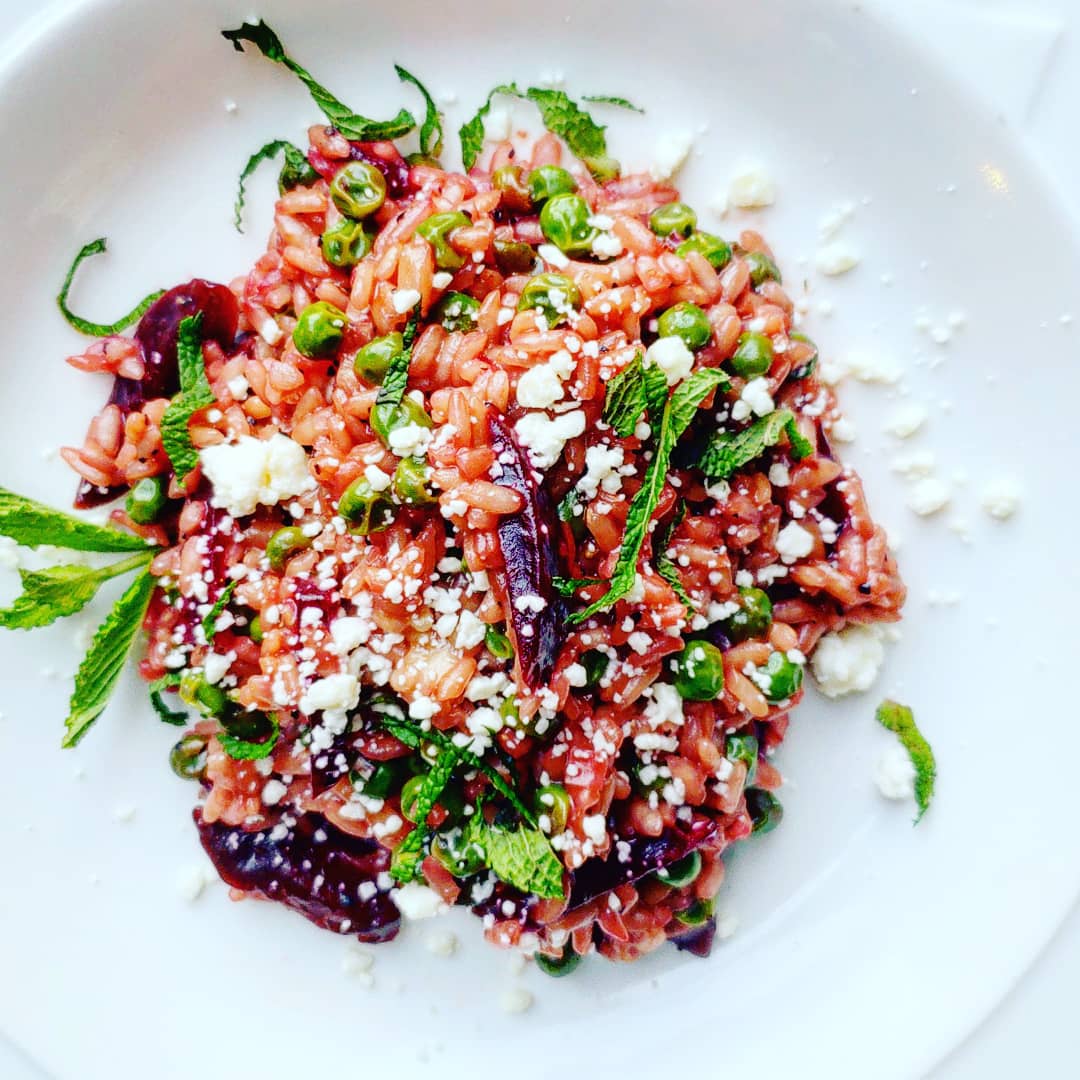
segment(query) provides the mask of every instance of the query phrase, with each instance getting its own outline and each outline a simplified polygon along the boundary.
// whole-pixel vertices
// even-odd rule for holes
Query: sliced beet
[[[560,629],[564,621],[564,605],[552,582],[558,571],[558,522],[554,507],[546,491],[538,480],[506,421],[495,409],[489,409],[487,418],[491,445],[501,471],[495,482],[517,492],[525,498],[521,512],[501,517],[496,531],[505,567],[501,574],[508,602],[508,625],[515,649],[521,680],[531,690],[547,685],[554,667],[560,642]],[[541,610],[535,610],[540,600],[544,602]]]
[[[702,925],[691,928],[684,933],[680,933],[672,939],[679,950],[689,952],[696,957],[707,958],[711,953],[716,934],[716,917],[710,916]]]
[[[375,943],[393,939],[400,929],[400,915],[387,890],[378,886],[378,878],[389,870],[390,852],[374,841],[345,834],[316,812],[301,815],[293,828],[252,832],[220,823],[204,823],[197,808],[194,817],[203,846],[222,879],[230,886],[296,910],[318,926],[342,934],[356,934],[361,941]]]
[[[606,860],[590,859],[574,873],[568,910],[574,910],[621,885],[634,882],[680,860],[713,838],[719,827],[716,821],[702,815],[696,815],[688,825],[680,824],[677,829],[667,829],[658,837],[634,836],[615,844]]]
[[[151,399],[173,396],[179,388],[177,360],[177,340],[180,323],[186,318],[200,312],[204,315],[201,330],[204,340],[213,340],[230,353],[233,349],[239,317],[239,307],[232,293],[226,286],[199,279],[193,279],[166,292],[142,315],[133,339],[139,344],[145,368],[144,376],[138,380],[116,376],[108,403],[118,405],[124,417]],[[103,489],[81,480],[75,499],[76,508],[86,508],[103,504],[115,498],[124,488]]]

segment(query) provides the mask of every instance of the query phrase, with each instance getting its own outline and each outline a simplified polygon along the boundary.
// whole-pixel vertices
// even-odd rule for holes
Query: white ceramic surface
[[[826,352],[885,351],[907,365],[901,389],[846,387],[843,399],[862,434],[848,455],[862,470],[878,514],[904,537],[900,556],[913,593],[904,635],[878,688],[912,702],[939,755],[940,797],[919,829],[872,790],[873,764],[884,737],[871,722],[876,692],[839,705],[807,700],[779,761],[789,778],[784,828],[733,857],[721,907],[738,915],[742,929],[705,964],[669,952],[629,969],[591,962],[573,981],[512,974],[506,957],[475,943],[477,927],[464,916],[454,926],[467,946],[451,961],[429,955],[422,924],[376,953],[373,990],[341,972],[345,943],[267,905],[229,905],[219,885],[192,906],[178,894],[176,876],[200,857],[188,817],[192,793],[164,765],[171,734],[154,720],[133,680],[77,753],[56,750],[67,686],[43,671],[69,672],[78,661],[70,626],[5,638],[0,657],[0,743],[9,807],[0,903],[0,1026],[50,1071],[61,1077],[221,1075],[397,1065],[409,1076],[430,1060],[444,1076],[472,1075],[489,1061],[526,1078],[562,1068],[693,1067],[770,1076],[907,1077],[922,1073],[980,1019],[1053,930],[1080,885],[1080,863],[1069,842],[1069,790],[1041,784],[1044,756],[1073,761],[1080,736],[1059,701],[1060,664],[1078,644],[1063,598],[1075,591],[1064,459],[1076,386],[1074,330],[1058,322],[1080,295],[1076,244],[1062,213],[989,116],[875,20],[845,5],[768,0],[748,20],[729,2],[684,6],[694,32],[650,57],[657,22],[645,5],[625,4],[626,23],[615,27],[602,10],[550,4],[543,22],[493,3],[463,3],[439,33],[410,37],[427,5],[399,3],[392,17],[342,2],[309,4],[307,16],[285,1],[260,6],[292,52],[357,109],[376,115],[403,100],[390,65],[396,59],[463,103],[449,111],[455,127],[493,82],[563,70],[571,92],[625,92],[649,107],[647,119],[612,115],[612,150],[629,164],[647,162],[658,131],[709,124],[681,181],[690,200],[705,207],[743,156],[764,160],[780,186],[778,206],[754,219],[769,236],[796,294],[808,278],[809,330]],[[249,151],[274,135],[300,139],[317,114],[297,83],[262,59],[237,57],[215,31],[250,14],[246,6],[91,3],[24,42],[0,70],[3,286],[12,301],[1,381],[5,435],[2,483],[59,502],[71,490],[66,470],[42,451],[78,440],[106,389],[60,363],[77,343],[50,303],[72,251],[94,235],[109,235],[113,254],[88,266],[77,296],[86,312],[119,311],[144,289],[198,275],[226,278],[246,267],[265,232],[272,179],[256,184],[243,239],[229,229],[234,175]],[[955,503],[972,524],[973,545],[904,509],[904,489],[887,467],[894,449],[879,425],[904,393],[930,403],[932,418],[916,445],[936,450],[944,473],[966,469]],[[860,204],[846,232],[865,257],[849,277],[825,282],[798,260],[815,252],[819,217],[840,199]],[[979,483],[1003,467],[1024,476],[1024,510],[1007,526],[987,523],[978,506]],[[948,347],[934,346],[913,324],[924,307],[937,323],[962,310],[969,322]],[[538,995],[533,1011],[514,1018],[499,1012],[499,993],[521,981]],[[452,66],[451,53],[497,37],[529,43],[525,59],[491,49]],[[928,607],[931,590],[962,594],[956,607]]]

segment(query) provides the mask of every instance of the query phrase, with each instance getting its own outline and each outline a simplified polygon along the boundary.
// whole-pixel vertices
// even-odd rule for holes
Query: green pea
[[[341,213],[351,218],[360,219],[370,216],[382,206],[386,197],[386,181],[381,171],[369,163],[354,161],[347,164],[338,171],[330,186],[331,198]]]
[[[261,621],[261,617],[256,614],[249,622],[247,630],[248,636],[255,643],[260,645],[263,640],[263,633]]]
[[[535,265],[536,259],[536,253],[532,246],[526,243],[512,240],[503,240],[496,238],[493,244],[496,266],[501,273],[507,276],[530,272]]]
[[[610,663],[610,658],[604,653],[597,650],[590,650],[581,655],[579,661],[585,669],[586,675],[585,690],[593,690],[598,686],[606,673]]]
[[[566,828],[571,808],[571,801],[569,795],[564,787],[558,784],[550,784],[541,787],[537,792],[535,806],[538,815],[546,815],[551,821],[551,835],[563,832]]]
[[[597,229],[588,223],[592,212],[587,203],[581,196],[574,194],[555,195],[546,201],[540,213],[540,223],[544,236],[565,254],[590,254],[593,241],[597,235]]]
[[[201,672],[192,670],[184,671],[177,693],[185,703],[197,709],[205,715],[220,718],[230,710],[231,703],[226,694],[220,687],[208,683]]]
[[[741,762],[747,768],[746,785],[752,784],[757,772],[759,749],[759,742],[755,735],[748,734],[731,734],[725,738],[725,757],[733,763]]]
[[[692,233],[697,223],[697,215],[691,207],[682,202],[672,202],[659,207],[652,212],[649,219],[650,228],[658,236],[664,237],[674,234],[686,237]]]
[[[723,267],[730,261],[732,253],[730,245],[719,237],[707,232],[696,232],[682,242],[676,249],[676,254],[683,258],[692,252],[697,252],[703,255],[715,269],[719,269]]]
[[[455,230],[471,225],[471,219],[460,210],[433,214],[418,225],[415,232],[432,246],[437,267],[443,270],[458,270],[464,265],[465,257],[451,246],[450,240]]]
[[[789,336],[791,340],[808,345],[813,350],[811,356],[792,371],[791,377],[798,379],[806,378],[812,375],[816,369],[819,357],[819,352],[815,343],[806,335],[800,332],[792,332]]]
[[[480,305],[476,299],[464,293],[452,291],[445,294],[432,309],[430,316],[432,321],[438,321],[448,331],[470,331],[476,326]]]
[[[617,178],[621,172],[621,163],[616,159],[606,155],[596,155],[581,158],[594,178],[601,183]]]
[[[574,951],[571,945],[567,944],[564,948],[561,955],[557,957],[549,956],[539,952],[534,954],[534,959],[538,969],[549,976],[557,978],[566,976],[573,972],[582,962],[583,957]]]
[[[709,642],[696,640],[688,643],[681,652],[674,657],[672,664],[674,675],[673,682],[680,695],[686,700],[699,701],[714,700],[724,688],[723,654],[719,648]]]
[[[399,462],[393,475],[391,489],[394,495],[401,503],[411,506],[430,506],[437,500],[427,485],[431,471],[424,457],[405,457]]]
[[[400,797],[402,814],[411,822],[417,823],[416,810],[416,802],[421,790],[425,783],[426,778],[424,774],[419,774],[406,781],[402,788]]]
[[[475,843],[465,843],[461,829],[455,829],[438,835],[432,844],[431,852],[440,863],[456,878],[466,878],[478,873],[486,864],[483,850]]]
[[[376,763],[364,772],[354,770],[350,772],[350,781],[356,790],[367,797],[385,799],[397,788],[401,785],[406,768],[401,758]]]
[[[324,231],[321,238],[321,250],[327,263],[338,268],[347,269],[352,267],[371,251],[374,237],[365,227],[363,222],[343,217],[338,223]]]
[[[532,197],[521,166],[517,165],[507,165],[495,170],[492,176],[493,187],[502,193],[500,207],[511,211],[526,212],[532,208]]]
[[[749,267],[751,281],[754,286],[759,286],[767,280],[772,280],[782,284],[782,277],[779,269],[773,260],[763,252],[745,252],[743,258]]]
[[[768,596],[763,590],[753,587],[744,587],[739,590],[739,610],[727,618],[724,623],[725,634],[734,642],[739,642],[754,638],[761,638],[766,636],[772,624],[772,605]]]
[[[203,736],[193,733],[189,733],[179,740],[170,751],[169,760],[172,771],[182,779],[196,780],[201,779],[205,771],[207,759],[207,741]]]
[[[293,343],[298,352],[309,358],[325,358],[334,355],[341,344],[347,324],[346,314],[332,304],[324,301],[318,301],[307,306],[300,314],[293,332]]]
[[[773,652],[765,666],[758,668],[760,683],[766,698],[771,703],[777,703],[791,698],[800,690],[803,678],[803,669],[801,665],[790,660],[786,654],[778,650]]]
[[[404,351],[404,344],[402,335],[396,331],[387,335],[373,339],[358,350],[353,362],[353,367],[356,374],[370,385],[381,385],[387,371],[393,359]]]
[[[381,531],[389,527],[395,516],[395,507],[391,500],[383,493],[375,491],[365,477],[361,476],[354,480],[343,493],[338,504],[338,513],[349,522],[351,531],[359,535],[367,535]]]
[[[279,529],[269,538],[265,550],[272,569],[281,570],[292,555],[311,546],[313,540],[306,536],[301,528],[296,526],[287,526]]]
[[[758,834],[764,834],[770,832],[779,825],[783,817],[783,809],[781,803],[772,793],[760,788],[749,788],[745,794],[747,809],[752,821],[752,832]]]
[[[485,630],[485,646],[494,657],[501,660],[510,660],[514,655],[514,649],[509,637],[493,625],[488,625]]]
[[[578,186],[572,175],[564,168],[549,164],[537,167],[529,173],[526,182],[532,202],[538,204],[556,195],[573,193],[577,191]]]
[[[708,344],[712,337],[712,327],[707,315],[698,305],[688,302],[680,302],[662,313],[658,320],[658,332],[661,337],[678,336],[690,350],[696,350]]]
[[[390,433],[413,424],[429,430],[433,425],[431,418],[422,405],[409,395],[405,395],[399,404],[378,403],[372,408],[369,420],[372,429],[385,446],[390,447]]]
[[[714,905],[712,900],[695,900],[690,906],[682,911],[675,913],[675,918],[684,925],[688,927],[696,927],[704,925],[713,916]]]
[[[774,354],[771,339],[766,335],[756,332],[744,332],[739,337],[737,347],[729,362],[733,372],[744,378],[749,379],[766,374],[773,363]]]
[[[158,519],[167,502],[167,478],[160,476],[142,478],[134,484],[126,497],[125,508],[128,515],[136,524],[147,525],[153,523]]]
[[[693,883],[699,877],[702,867],[702,859],[699,851],[693,851],[683,858],[657,871],[656,876],[658,880],[672,888],[683,888]]]
[[[576,310],[581,304],[581,295],[577,285],[569,278],[558,273],[545,272],[530,278],[523,288],[517,307],[518,312],[537,309],[544,315],[549,326],[555,326],[567,316],[571,310]]]

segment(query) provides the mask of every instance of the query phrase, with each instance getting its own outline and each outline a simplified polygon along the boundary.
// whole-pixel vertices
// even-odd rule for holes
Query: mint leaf
[[[243,739],[224,731],[218,733],[217,738],[223,750],[231,757],[236,760],[259,760],[268,757],[278,742],[280,735],[280,727],[275,715],[270,715],[271,731],[265,740],[256,742]]]
[[[399,65],[395,64],[395,70],[401,80],[415,86],[424,98],[426,111],[419,133],[419,149],[423,155],[437,159],[441,155],[443,145],[442,116],[428,90],[415,76]]]
[[[639,351],[627,366],[609,382],[606,390],[602,418],[605,423],[609,424],[618,436],[625,438],[633,435],[638,421],[645,412],[647,401],[642,355]]]
[[[35,548],[41,545],[50,545],[70,550],[103,553],[146,551],[153,546],[141,537],[112,528],[99,526],[53,509],[34,500],[0,487],[0,535],[7,536],[24,546]]]
[[[426,823],[428,817],[461,760],[457,747],[452,745],[441,750],[439,757],[425,776],[421,785],[410,813],[416,824],[392,855],[390,874],[400,882],[405,883],[414,880],[423,857],[423,842],[428,831]]]
[[[496,86],[489,94],[487,98],[476,114],[459,129],[459,134],[463,164],[466,171],[471,169],[483,147],[484,139],[484,121],[489,113],[494,96],[498,94],[520,97],[521,93],[514,83]]]
[[[215,635],[215,624],[218,618],[224,611],[230,601],[238,583],[235,578],[227,584],[202,621],[202,630],[207,643],[212,643]]]
[[[895,733],[906,750],[916,771],[915,796],[918,812],[914,823],[921,821],[933,797],[936,778],[936,762],[931,747],[916,725],[912,710],[908,707],[891,700],[885,700],[876,709],[876,719],[883,727]]]
[[[619,556],[606,594],[583,610],[570,615],[567,621],[573,626],[609,607],[629,593],[635,583],[638,559],[652,517],[665,484],[672,451],[693,419],[700,404],[712,391],[727,384],[728,380],[724,373],[715,368],[704,368],[694,372],[674,390],[663,411],[653,457],[649,464],[641,487],[631,500]]]
[[[542,898],[561,898],[565,895],[563,885],[563,866],[553,849],[547,836],[537,828],[523,826],[510,830],[486,823],[479,808],[466,826],[466,840],[482,850],[487,864],[497,877],[524,893],[534,894]]]
[[[84,566],[63,564],[38,571],[19,570],[23,591],[10,607],[0,610],[0,627],[11,629],[29,629],[48,625],[60,618],[70,616],[85,607],[96,594],[101,585],[112,578],[146,564],[153,555],[148,551],[107,567],[96,569]]]
[[[164,701],[162,693],[166,691],[175,691],[180,686],[180,678],[178,674],[169,673],[151,682],[148,687],[151,704],[158,716],[163,722],[173,726],[186,726],[189,721],[189,717],[186,711],[172,709]]]
[[[651,426],[655,428],[659,426],[669,393],[666,375],[658,365],[652,365],[643,369],[644,389],[647,410]]]
[[[299,64],[287,55],[278,35],[261,19],[257,25],[246,22],[236,29],[222,31],[222,36],[231,42],[236,50],[243,52],[243,42],[254,44],[268,59],[284,65],[306,85],[313,100],[337,131],[348,139],[363,141],[392,140],[405,135],[417,125],[412,113],[402,108],[393,119],[386,121],[374,121],[353,112],[319,83]]]
[[[245,184],[261,163],[273,159],[280,153],[284,154],[285,161],[280,173],[278,182],[279,192],[283,193],[298,186],[312,184],[318,179],[318,175],[310,165],[303,151],[287,140],[275,140],[265,144],[249,158],[239,178],[237,197],[234,206],[234,223],[238,232],[243,232],[242,221],[242,213],[245,202]]]
[[[570,597],[574,596],[578,589],[602,583],[602,579],[596,578],[569,578],[555,577],[552,582],[553,588],[561,595],[565,597]]]
[[[434,742],[442,751],[453,747],[462,762],[472,769],[482,772],[497,791],[506,798],[522,817],[532,826],[537,825],[534,813],[523,801],[515,789],[496,769],[468,750],[457,746],[442,732],[435,728],[425,731],[406,721],[394,719],[384,714],[378,717],[385,730],[411,749],[420,750],[424,742]]]
[[[674,515],[662,530],[658,530],[653,543],[653,561],[656,571],[672,588],[691,616],[695,613],[693,604],[684,586],[674,563],[666,553],[675,531],[685,518],[687,511],[686,500],[679,499]]]
[[[412,354],[412,347],[419,327],[419,303],[410,315],[403,334],[403,350],[391,359],[376,399],[376,405],[400,405],[407,387]]]
[[[630,110],[640,114],[644,114],[645,110],[631,102],[627,99],[622,97],[610,95],[585,95],[582,100],[592,103],[606,104]]]
[[[778,409],[738,432],[714,431],[698,463],[698,467],[709,479],[727,479],[739,469],[761,456],[766,449],[776,444],[786,432],[790,440],[794,422],[793,414],[788,409]],[[812,446],[795,430],[795,438],[792,442],[793,456],[807,456],[795,453],[796,449],[812,452]],[[800,445],[796,448],[796,439]]]
[[[144,619],[157,581],[146,569],[129,586],[96,632],[89,649],[76,674],[74,688],[65,725],[66,733],[61,744],[66,748],[76,746],[105,708],[123,669],[135,637]]]
[[[812,442],[804,437],[799,430],[794,415],[785,423],[785,429],[791,448],[792,457],[795,461],[800,461],[814,453],[815,448]]]
[[[89,336],[102,337],[118,333],[136,322],[165,291],[160,290],[145,297],[136,307],[116,321],[110,324],[100,324],[82,318],[74,314],[68,306],[68,297],[73,280],[80,264],[88,257],[107,251],[107,239],[102,237],[83,246],[76,256],[66,275],[57,298],[58,305],[67,322],[76,330]]]
[[[607,153],[605,127],[596,123],[588,113],[580,108],[563,90],[530,87],[525,96],[538,107],[545,127],[565,141],[573,154],[587,163],[589,159],[605,157]]]
[[[194,413],[212,404],[216,400],[206,376],[200,333],[202,313],[183,319],[179,326],[177,353],[181,389],[168,405],[163,416],[161,426],[162,441],[178,481],[182,482],[198,463],[198,453],[191,440],[189,424]]]

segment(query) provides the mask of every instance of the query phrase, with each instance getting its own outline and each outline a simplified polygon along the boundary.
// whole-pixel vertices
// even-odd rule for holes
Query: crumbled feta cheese
[[[507,677],[502,671],[489,675],[476,675],[470,682],[466,690],[466,698],[470,701],[475,702],[495,699],[510,685]]]
[[[916,770],[906,749],[900,744],[895,742],[890,744],[878,759],[875,774],[875,781],[880,792],[884,797],[894,800],[902,800],[914,797]]]
[[[319,679],[306,689],[300,700],[300,708],[302,712],[310,714],[320,710],[337,713],[346,712],[356,707],[359,699],[360,685],[356,676],[348,673],[342,672]]]
[[[246,397],[249,389],[249,385],[243,374],[238,374],[227,381],[226,386],[230,394],[235,400],[240,401]]]
[[[587,684],[588,678],[588,674],[586,668],[581,664],[576,662],[567,666],[564,671],[565,676],[569,685],[577,688],[583,687]]]
[[[776,487],[785,487],[789,485],[791,481],[790,472],[787,466],[783,462],[778,462],[771,465],[768,474],[768,478],[771,484]]]
[[[928,416],[928,412],[925,406],[917,402],[909,401],[900,405],[892,414],[886,422],[885,427],[886,432],[898,438],[908,438],[916,433],[924,424]]]
[[[527,448],[532,466],[542,471],[551,467],[558,459],[567,440],[580,436],[585,430],[585,415],[579,408],[555,417],[548,417],[544,412],[531,412],[520,418],[515,425],[515,431],[521,444]]]
[[[814,545],[814,535],[794,521],[790,521],[779,533],[776,540],[776,549],[784,563],[791,563],[810,554]]]
[[[500,1007],[504,1013],[517,1014],[526,1012],[533,1004],[533,995],[526,988],[518,986],[504,991],[500,997]]]
[[[444,957],[452,956],[456,951],[458,944],[458,937],[450,931],[440,931],[426,935],[425,944],[428,951],[434,955]]]
[[[421,457],[426,455],[428,447],[433,439],[433,435],[430,429],[415,423],[410,423],[401,427],[391,430],[388,436],[389,449],[396,455],[400,457]]]
[[[347,655],[362,645],[366,644],[370,638],[373,628],[371,621],[365,618],[356,616],[347,616],[335,619],[330,626],[331,645],[330,650],[338,655]]]
[[[868,383],[896,384],[902,376],[902,368],[894,357],[880,353],[869,352],[862,350],[854,350],[845,355],[840,361],[838,365],[842,373],[849,374],[860,381]]]
[[[775,183],[762,165],[750,164],[741,168],[731,180],[728,193],[730,204],[741,209],[755,209],[768,207],[774,204],[776,197]]]
[[[409,705],[408,713],[411,718],[421,720],[426,720],[430,718],[440,711],[441,706],[438,702],[422,694],[418,694]]]
[[[513,125],[514,114],[512,105],[499,103],[494,103],[483,118],[483,125],[484,137],[486,141],[497,142],[510,138]]]
[[[654,181],[661,182],[672,178],[684,164],[692,148],[694,137],[692,133],[685,131],[671,131],[662,135],[655,146],[654,159],[649,171]]]
[[[276,778],[267,781],[262,790],[261,797],[263,804],[269,806],[274,806],[281,802],[288,790],[285,784]]]
[[[586,499],[591,501],[601,489],[610,494],[616,494],[621,489],[622,479],[619,470],[624,466],[624,452],[622,447],[618,446],[611,447],[602,445],[587,447],[585,458],[586,471],[577,484],[577,489]]]
[[[765,416],[774,411],[775,404],[769,391],[768,382],[764,377],[758,377],[748,381],[738,399],[732,407],[732,418],[737,421],[745,420],[752,414],[759,416]]]
[[[893,471],[909,479],[933,475],[937,465],[936,458],[932,451],[922,450],[896,456],[890,466]]]
[[[913,511],[921,516],[930,516],[944,508],[949,503],[951,495],[949,487],[945,482],[935,476],[928,476],[917,481],[910,490],[907,499],[908,505]]]
[[[826,634],[817,645],[811,660],[811,669],[821,692],[831,699],[858,691],[865,691],[873,684],[884,661],[885,653],[882,634],[878,626],[854,624],[839,631]]]
[[[183,899],[192,903],[200,897],[209,883],[214,879],[208,872],[206,868],[200,865],[192,865],[183,868],[178,874],[176,880],[178,890]]]
[[[564,394],[562,382],[555,370],[548,364],[539,364],[525,371],[519,378],[516,392],[518,404],[524,408],[537,409],[546,409],[562,399]]]
[[[476,647],[484,641],[486,629],[486,625],[471,611],[465,610],[461,612],[455,639],[456,646],[461,649],[468,649]]]
[[[391,304],[397,314],[403,314],[414,308],[421,298],[421,294],[417,290],[413,289],[402,288],[400,289],[394,289],[391,294]]]
[[[392,476],[375,465],[368,465],[364,471],[364,475],[367,482],[374,492],[381,492],[390,487],[392,480]]]
[[[818,249],[815,259],[816,265],[819,271],[828,276],[836,276],[841,275],[855,268],[861,260],[860,254],[853,248],[843,241],[837,240],[824,245]]]
[[[586,815],[582,820],[582,829],[588,839],[592,841],[595,845],[599,845],[603,843],[606,837],[606,820],[604,814],[596,814],[592,815]]]
[[[998,476],[986,483],[981,491],[981,502],[986,513],[996,520],[1004,521],[1012,517],[1019,508],[1021,493],[1019,482],[1015,478],[1007,476]]]
[[[665,725],[682,725],[684,721],[683,700],[674,686],[666,683],[657,683],[652,686],[652,697],[645,705],[644,716],[653,730]]]
[[[614,258],[620,255],[624,250],[622,241],[613,233],[602,231],[597,233],[591,245],[592,252],[596,255],[603,257]]]
[[[658,338],[646,351],[644,359],[644,367],[657,366],[664,372],[668,385],[673,386],[683,380],[692,372],[695,357],[680,336],[672,336]]]
[[[203,661],[203,674],[207,684],[216,685],[226,675],[236,654],[225,655],[214,653],[208,653]]]
[[[211,505],[224,509],[235,518],[252,514],[258,504],[273,505],[311,489],[316,485],[308,470],[306,450],[300,444],[280,433],[275,433],[269,440],[260,440],[250,436],[241,436],[235,443],[222,443],[204,448],[199,455],[203,471],[213,487]]]
[[[649,635],[641,631],[635,631],[628,636],[627,643],[634,652],[640,655],[644,655],[649,649],[652,643]]]
[[[537,247],[537,253],[544,262],[557,269],[566,269],[570,264],[570,260],[559,248],[552,244],[542,244]]]
[[[447,288],[453,280],[453,276],[450,272],[444,271],[440,271],[433,274],[432,283],[433,287],[440,290]]]
[[[415,882],[409,882],[395,890],[392,895],[395,904],[404,918],[414,921],[433,917],[446,910],[447,906],[438,893],[429,887]]]

